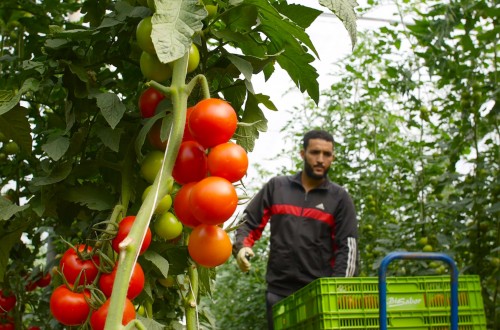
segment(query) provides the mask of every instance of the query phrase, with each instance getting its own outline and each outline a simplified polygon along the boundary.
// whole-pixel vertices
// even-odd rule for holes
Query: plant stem
[[[190,266],[188,270],[189,282],[189,290],[185,300],[186,327],[187,330],[194,330],[198,329],[197,310],[198,281],[198,276],[197,265],[193,263]]]
[[[170,90],[173,104],[173,120],[172,127],[165,152],[162,167],[156,177],[150,191],[144,200],[138,212],[129,234],[119,245],[120,249],[117,272],[111,297],[109,312],[108,316],[106,320],[105,330],[117,330],[122,328],[121,323],[128,286],[132,273],[133,266],[137,260],[139,254],[139,250],[158,202],[171,189],[173,182],[172,171],[182,139],[186,117],[186,112],[188,95],[186,92],[185,81],[188,58],[188,51],[184,56],[173,63],[173,72],[172,83],[170,89],[153,81],[149,84],[161,91]]]

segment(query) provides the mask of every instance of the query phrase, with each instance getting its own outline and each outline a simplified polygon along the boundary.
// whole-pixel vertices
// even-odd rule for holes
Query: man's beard
[[[305,162],[304,165],[304,170],[307,176],[315,180],[320,180],[326,178],[329,170],[330,170],[330,167],[327,168],[322,175],[319,175],[314,172],[313,168],[309,163]]]

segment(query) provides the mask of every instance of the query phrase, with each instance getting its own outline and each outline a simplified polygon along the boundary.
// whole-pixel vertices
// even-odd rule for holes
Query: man
[[[243,214],[243,222],[237,230],[233,251],[240,269],[244,272],[248,272],[251,266],[249,260],[254,254],[251,248],[260,237],[266,225],[270,221],[270,250],[266,278],[267,284],[266,303],[269,329],[273,329],[272,305],[319,277],[351,277],[357,275],[358,270],[357,231],[357,219],[354,205],[348,193],[340,186],[330,181],[327,174],[334,159],[334,141],[331,134],[322,130],[314,130],[306,133],[303,139],[303,148],[300,153],[304,163],[304,169],[295,175],[274,177],[263,187],[249,203]]]

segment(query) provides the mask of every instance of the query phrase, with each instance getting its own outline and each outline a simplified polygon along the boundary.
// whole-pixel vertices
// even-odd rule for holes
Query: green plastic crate
[[[378,328],[378,277],[358,277],[356,278],[319,278],[273,306],[275,329],[365,329]],[[441,329],[449,325],[450,307],[450,276],[416,276],[414,277],[387,277],[387,309],[389,326],[393,329]],[[476,329],[486,329],[486,323],[480,285],[479,277],[474,275],[459,276],[458,292],[459,308],[459,324],[463,330]],[[340,323],[349,321],[345,326]],[[360,323],[358,328],[356,322]]]

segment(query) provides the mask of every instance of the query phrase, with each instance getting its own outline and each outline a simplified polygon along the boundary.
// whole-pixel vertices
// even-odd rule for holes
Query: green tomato
[[[152,80],[159,82],[163,82],[172,77],[172,71],[171,67],[167,64],[162,63],[155,54],[151,54],[147,52],[143,51],[140,57],[140,68],[142,73],[147,79]]]
[[[156,50],[155,50],[151,35],[152,31],[152,27],[151,16],[149,16],[142,19],[138,24],[136,30],[136,36],[137,42],[139,46],[142,50],[151,54],[156,54]]]
[[[177,237],[182,233],[183,227],[182,223],[175,216],[175,215],[170,212],[165,212],[155,221],[154,226],[155,233],[159,236],[167,240],[171,240]]]
[[[1,152],[0,155],[0,161],[3,161],[7,159],[7,155],[5,153]]]
[[[17,143],[13,141],[12,141],[5,143],[3,147],[3,151],[7,154],[10,155],[19,153],[20,149]]]
[[[164,153],[158,150],[154,150],[147,154],[143,160],[141,164],[140,170],[143,177],[148,183],[153,183],[155,178],[157,174],[161,168],[163,160]]]
[[[191,47],[189,53],[188,64],[187,69],[187,73],[190,73],[194,71],[198,67],[200,60],[200,56],[199,51],[197,47],[193,42],[191,45]]]
[[[433,247],[430,245],[428,244],[424,246],[422,250],[425,252],[431,252],[433,251]]]
[[[173,276],[167,276],[166,278],[162,278],[158,279],[158,282],[162,285],[167,288],[171,287],[175,284],[175,280]]]
[[[167,194],[162,198],[160,199],[154,212],[156,214],[162,214],[169,210],[171,208],[172,204],[172,199],[171,195]],[[144,201],[147,195],[151,189],[153,185],[149,185],[144,191],[142,195],[142,201]]]
[[[0,142],[8,142],[8,140],[4,133],[0,132]]]
[[[428,244],[428,239],[427,237],[423,237],[419,239],[418,244],[422,246],[424,246]]]
[[[208,13],[207,17],[209,20],[214,17],[217,13],[218,9],[218,7],[217,5],[207,4],[209,5],[205,5],[205,9],[206,9]]]

